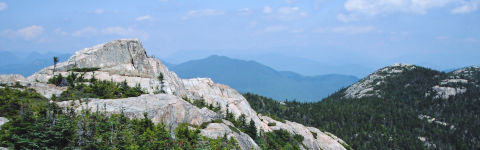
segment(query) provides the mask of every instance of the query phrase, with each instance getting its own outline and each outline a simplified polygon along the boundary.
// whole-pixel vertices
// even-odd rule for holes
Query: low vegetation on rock
[[[232,138],[223,137],[215,139],[208,138],[200,135],[199,129],[190,129],[187,124],[183,124],[174,130],[175,140],[163,124],[155,124],[147,117],[140,119],[129,119],[122,113],[108,116],[100,112],[83,111],[76,115],[73,110],[64,112],[60,110],[52,103],[45,102],[47,100],[34,91],[28,90],[22,91],[8,88],[0,89],[1,101],[0,105],[1,111],[0,115],[8,117],[11,121],[3,125],[0,131],[0,146],[5,147],[10,147],[16,149],[240,149],[236,140]]]
[[[111,81],[99,81],[93,77],[87,80],[83,78],[83,74],[79,75],[76,73],[71,72],[67,77],[63,77],[61,74],[54,76],[50,79],[48,83],[54,84],[58,86],[68,86],[67,90],[62,92],[59,97],[54,96],[54,100],[62,101],[69,100],[75,100],[83,98],[92,98],[111,99],[131,97],[136,97],[140,95],[145,93],[140,87],[139,85],[132,87],[128,86],[127,82],[125,81],[118,83]]]

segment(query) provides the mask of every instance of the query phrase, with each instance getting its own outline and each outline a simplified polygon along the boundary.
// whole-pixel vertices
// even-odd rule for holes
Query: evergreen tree
[[[53,69],[53,77],[55,74],[56,65],[59,61],[58,57],[54,56],[56,57],[53,57],[54,68]]]
[[[253,120],[252,118],[250,121],[247,129],[246,132],[252,139],[256,139],[257,137],[257,129],[254,121]]]

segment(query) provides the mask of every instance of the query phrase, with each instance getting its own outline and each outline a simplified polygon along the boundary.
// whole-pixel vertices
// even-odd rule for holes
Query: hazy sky
[[[35,51],[40,52],[54,52],[71,53],[80,49],[120,38],[137,38],[142,40],[147,52],[170,62],[177,63],[191,59],[196,59],[213,54],[218,54],[237,58],[257,60],[278,69],[295,71],[305,74],[316,74],[322,71],[310,72],[304,70],[322,70],[322,68],[310,68],[316,65],[332,66],[353,65],[373,69],[398,62],[423,65],[437,69],[447,69],[480,64],[480,0],[284,0],[240,0],[236,1],[216,0],[185,0],[123,1],[113,0],[77,1],[55,0],[30,1],[18,0],[6,1],[0,0],[0,51],[13,51],[19,53]],[[295,63],[289,67],[283,67],[284,62]]]

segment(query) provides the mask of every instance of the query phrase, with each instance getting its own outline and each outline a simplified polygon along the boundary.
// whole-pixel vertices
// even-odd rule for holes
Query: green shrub
[[[60,75],[56,75],[49,79],[48,78],[48,82],[46,83],[51,84],[53,84],[57,86],[61,86],[60,85],[64,79],[65,78],[61,75],[63,74],[58,74]]]
[[[101,68],[94,67],[90,67],[92,68],[73,68],[68,70],[68,71],[77,72],[91,72],[99,70]]]
[[[275,122],[272,122],[268,123],[268,126],[276,126],[276,123]]]
[[[141,89],[140,85],[134,86],[136,87],[131,87],[127,85],[126,80],[120,83],[116,83],[112,81],[96,81],[88,85],[81,83],[74,87],[70,87],[65,91],[61,93],[58,99],[62,101],[67,100],[72,100],[84,98],[91,98],[112,99],[134,97],[140,96],[140,95],[146,93]]]
[[[311,133],[316,140],[317,138],[317,133],[315,132],[311,132]]]

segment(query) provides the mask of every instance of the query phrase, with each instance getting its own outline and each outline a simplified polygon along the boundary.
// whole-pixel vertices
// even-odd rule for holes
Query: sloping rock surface
[[[383,79],[389,77],[398,75],[406,71],[412,70],[416,68],[416,66],[408,64],[395,64],[390,66],[381,69],[373,73],[356,83],[347,88],[345,92],[345,98],[359,98],[372,96],[381,98],[382,97],[381,92],[375,89],[375,87],[385,83],[384,82]]]
[[[340,144],[344,142],[334,136],[323,136],[328,134],[314,128],[291,122],[273,127],[269,127],[268,123],[275,120],[265,116],[259,116],[250,106],[245,98],[235,90],[225,85],[213,83],[209,78],[180,79],[175,73],[170,71],[157,59],[148,56],[140,41],[133,39],[126,39],[113,41],[78,51],[67,61],[43,69],[26,79],[15,76],[15,80],[20,79],[30,86],[36,85],[38,91],[47,97],[57,94],[66,89],[46,84],[49,78],[53,77],[53,73],[67,76],[72,68],[100,68],[96,71],[84,73],[85,78],[95,77],[100,80],[111,80],[117,82],[125,81],[131,86],[140,85],[148,94],[137,97],[118,99],[91,99],[85,100],[81,103],[77,101],[69,101],[56,103],[63,108],[73,106],[77,112],[86,109],[102,111],[108,114],[119,113],[123,112],[130,117],[143,118],[144,111],[156,123],[162,122],[173,129],[180,123],[188,123],[194,125],[199,125],[205,122],[220,118],[220,115],[205,108],[199,109],[182,99],[198,100],[203,99],[206,103],[221,107],[220,114],[226,115],[227,110],[237,117],[245,113],[247,121],[253,120],[258,130],[267,132],[275,130],[284,129],[294,134],[300,134],[304,136],[303,142],[307,149],[346,149]],[[202,132],[205,136],[214,137],[222,133],[235,137],[243,149],[258,149],[257,144],[243,133],[233,133],[226,123],[211,123]],[[164,75],[162,82],[157,78],[160,74]],[[152,94],[163,90],[166,94]],[[316,139],[312,133],[319,135]],[[9,81],[14,79],[4,79]]]
[[[253,139],[246,134],[245,133],[232,131],[229,126],[233,126],[233,124],[225,120],[222,121],[225,123],[210,123],[206,128],[201,130],[201,134],[210,138],[220,138],[224,136],[225,134],[228,138],[232,137],[236,139],[242,149],[260,149]]]

